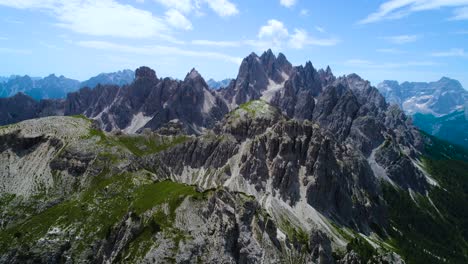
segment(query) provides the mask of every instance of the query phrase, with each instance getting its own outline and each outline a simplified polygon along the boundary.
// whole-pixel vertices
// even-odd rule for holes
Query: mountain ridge
[[[0,130],[0,176],[0,197],[6,201],[2,208],[7,214],[0,231],[0,260],[6,262],[34,259],[44,262],[66,258],[79,262],[118,262],[124,259],[135,262],[215,262],[221,259],[229,263],[276,263],[289,261],[295,263],[436,263],[468,259],[467,245],[468,233],[462,210],[467,195],[464,186],[467,155],[457,148],[420,133],[398,106],[388,104],[378,90],[356,74],[335,77],[330,68],[317,71],[309,61],[303,66],[292,66],[282,53],[277,56],[270,49],[259,56],[253,53],[243,60],[237,78],[227,87],[214,92],[195,68],[189,71],[183,81],[158,77],[155,71],[147,67],[137,68],[134,82],[128,86],[98,85],[95,89],[83,88],[61,100],[36,101],[25,95],[0,100],[0,118],[6,125]],[[415,218],[422,225],[411,228]],[[166,201],[157,193],[165,193]],[[32,119],[17,123],[21,119]]]
[[[125,70],[112,73],[102,73],[85,81],[81,82],[76,80],[67,78],[64,75],[58,76],[51,74],[43,78],[34,78],[27,75],[23,76],[12,76],[8,78],[5,78],[3,82],[0,82],[0,98],[4,98],[13,96],[20,92],[28,95],[37,100],[46,99],[64,99],[68,93],[76,91],[80,88],[87,87],[93,88],[99,84],[105,85],[108,84],[114,84],[120,86],[126,85],[132,82],[134,78],[134,72],[130,70]]]

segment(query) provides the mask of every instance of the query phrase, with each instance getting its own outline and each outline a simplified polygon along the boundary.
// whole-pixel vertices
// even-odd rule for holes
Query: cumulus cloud
[[[130,5],[121,4],[113,0],[101,0],[99,1],[85,0],[0,0],[0,5],[23,9],[37,9],[46,11],[54,16],[57,20],[57,25],[61,27],[66,28],[78,33],[97,36],[107,36],[131,38],[142,38],[163,35],[168,33],[168,28],[165,22],[160,18],[155,16],[150,12],[135,8]]]
[[[258,34],[258,38],[261,40],[271,42],[271,46],[274,47],[279,47],[284,41],[284,40],[288,38],[289,34],[288,29],[284,26],[283,22],[273,19],[272,19],[267,22],[267,24],[261,27]]]
[[[233,47],[250,46],[258,50],[263,50],[271,48],[278,50],[286,47],[294,49],[302,49],[307,46],[333,46],[339,43],[341,41],[336,38],[316,38],[312,36],[304,29],[294,29],[293,33],[291,34],[283,22],[275,19],[269,19],[265,25],[261,26],[256,39],[251,39],[239,41],[224,41],[198,40],[192,41],[192,44],[199,45],[217,47]]]
[[[121,3],[116,0],[0,0],[0,5],[21,9],[34,9],[44,11],[54,16],[57,20],[56,25],[73,31],[79,33],[96,36],[106,36],[132,38],[144,38],[153,37],[170,38],[171,31],[171,27],[176,29],[189,30],[193,27],[187,16],[190,12],[200,9],[200,4],[205,4],[221,17],[236,15],[238,12],[237,6],[228,0],[154,0],[167,8],[165,16],[159,17],[146,10],[136,8],[131,5]]]
[[[224,17],[238,14],[239,12],[235,4],[227,0],[204,0],[212,10],[220,16]]]
[[[455,14],[454,19],[467,19],[468,16],[465,17],[468,11],[466,7],[468,4],[468,0],[390,0],[385,2],[380,5],[378,10],[370,14],[365,18],[358,22],[360,24],[365,24],[377,22],[384,20],[394,19],[398,19],[409,15],[412,13],[417,12],[437,9],[449,7],[464,7],[455,10]]]

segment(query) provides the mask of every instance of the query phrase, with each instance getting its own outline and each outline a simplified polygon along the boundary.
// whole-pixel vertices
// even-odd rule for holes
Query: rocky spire
[[[135,79],[143,78],[152,79],[157,79],[157,77],[156,72],[152,69],[148,67],[144,66],[138,68],[135,73]]]

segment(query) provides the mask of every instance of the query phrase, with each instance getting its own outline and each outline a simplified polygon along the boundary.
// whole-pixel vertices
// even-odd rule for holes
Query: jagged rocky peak
[[[157,79],[157,77],[156,72],[152,69],[148,67],[144,66],[140,67],[141,68],[136,69],[135,73],[135,77],[136,79],[141,78],[154,79],[152,80]]]
[[[185,79],[188,80],[186,79],[191,79],[202,78],[202,77],[198,71],[194,68],[192,68],[192,70],[187,74]]]
[[[288,79],[292,69],[292,65],[291,64],[282,53],[279,53],[277,58],[274,54],[270,48],[269,50],[265,52],[261,55],[260,59],[268,77],[276,83],[282,83]]]
[[[360,91],[358,90],[363,90],[367,89],[371,87],[371,85],[369,81],[365,80],[358,75],[354,73],[348,75],[347,76],[338,78],[337,81],[338,82],[342,83],[348,86],[350,89]]]
[[[206,82],[199,72],[194,68],[192,68],[192,70],[188,73],[187,74],[184,80],[185,83],[189,83],[193,84],[197,86],[199,85],[203,87],[204,88],[208,88],[208,86]]]

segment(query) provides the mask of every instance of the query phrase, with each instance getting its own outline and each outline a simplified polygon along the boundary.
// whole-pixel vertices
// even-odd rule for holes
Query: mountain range
[[[404,82],[400,84],[396,81],[385,81],[379,84],[377,87],[387,100],[389,103],[393,103],[398,105],[406,112],[411,115],[416,113],[429,114],[436,116],[446,115],[458,110],[462,110],[468,100],[468,91],[464,89],[459,81],[444,77],[435,82]]]
[[[415,125],[423,131],[446,141],[455,143],[468,149],[468,107],[463,110],[459,110],[443,116],[437,117],[433,115],[417,113],[418,114],[413,115],[413,121]]]
[[[213,79],[209,79],[207,82],[207,85],[212,89],[216,90],[222,88],[227,87],[232,80],[233,79],[225,79],[221,81],[217,81]]]
[[[34,262],[147,263],[466,263],[468,259],[467,184],[468,152],[419,131],[397,105],[388,104],[379,90],[356,74],[336,77],[330,68],[316,70],[310,61],[302,66],[293,66],[282,53],[277,56],[269,49],[259,56],[253,52],[242,61],[237,77],[224,88],[212,90],[196,70],[192,69],[183,80],[158,77],[155,71],[145,66],[135,70],[135,79],[130,85],[98,85],[93,89],[86,87],[68,94],[65,99],[36,101],[21,93],[0,101],[0,156],[0,207],[3,213],[0,222],[0,263]]]
[[[13,96],[21,92],[30,96],[37,100],[46,99],[60,99],[65,98],[68,93],[75,91],[82,87],[88,87],[93,88],[99,84],[109,84],[121,86],[126,85],[132,82],[134,78],[134,72],[130,70],[125,70],[112,73],[103,73],[89,79],[89,80],[82,82],[62,76],[58,76],[52,74],[44,78],[35,78],[27,75],[23,76],[12,76],[8,78],[0,78],[0,98]]]
[[[468,117],[465,112],[468,112],[468,91],[464,89],[458,81],[443,76],[439,81],[426,83],[424,82],[404,82],[400,84],[396,81],[385,81],[377,86],[379,90],[386,98],[387,102],[398,105],[409,115],[413,117],[415,125],[425,132],[461,146],[468,147]]]

